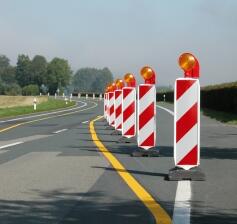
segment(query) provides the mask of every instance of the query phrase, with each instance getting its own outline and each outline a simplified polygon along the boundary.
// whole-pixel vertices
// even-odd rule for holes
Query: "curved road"
[[[89,126],[90,121],[103,113],[103,106],[101,101],[89,100],[80,100],[76,108],[65,111],[33,117],[29,115],[18,120],[6,121],[0,121],[0,223],[6,224],[77,223],[155,223],[154,217],[134,193],[132,189],[126,184],[112,167],[95,145],[91,137]],[[235,171],[237,167],[236,161],[237,157],[237,128],[224,125],[208,118],[202,116],[201,139],[202,146],[201,157],[201,167],[207,178],[205,182],[187,182],[179,183],[166,181],[166,176],[170,168],[174,166],[172,157],[173,143],[173,126],[172,105],[166,104],[159,104],[157,111],[158,128],[157,135],[157,148],[162,156],[154,158],[142,158],[130,157],[130,153],[137,148],[134,144],[118,144],[117,140],[121,137],[112,135],[112,130],[107,130],[102,120],[95,121],[95,130],[100,140],[104,145],[124,166],[127,170],[156,200],[165,210],[175,223],[237,223],[236,175]]]

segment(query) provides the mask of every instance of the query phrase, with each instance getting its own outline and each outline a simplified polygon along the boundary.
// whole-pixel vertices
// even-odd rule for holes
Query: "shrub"
[[[29,96],[35,95],[39,95],[39,89],[38,85],[28,85],[24,87],[23,87],[22,91],[22,95]]]
[[[22,90],[20,86],[17,84],[12,84],[10,85],[6,85],[4,90],[4,94],[7,95],[13,96],[20,95],[22,94]]]

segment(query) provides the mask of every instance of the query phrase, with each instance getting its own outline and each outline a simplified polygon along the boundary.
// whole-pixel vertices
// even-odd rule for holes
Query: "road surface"
[[[108,161],[92,139],[92,133],[90,127],[91,121],[103,114],[103,106],[101,101],[89,99],[78,99],[77,107],[53,113],[42,113],[38,116],[22,116],[17,119],[10,119],[0,120],[0,223],[4,224],[83,223],[137,223],[158,223],[154,216],[141,199],[135,193],[134,184],[126,183]],[[157,148],[160,152],[160,157],[148,158],[131,157],[130,153],[137,148],[134,143],[116,143],[120,136],[111,135],[112,130],[107,130],[103,119],[94,122],[93,125],[97,136],[106,149],[110,151],[124,167],[126,171],[119,171],[130,174],[147,193],[152,196],[174,223],[237,223],[237,198],[236,194],[237,184],[236,172],[237,168],[237,128],[224,125],[201,115],[201,168],[206,176],[206,181],[196,182],[185,181],[179,182],[166,180],[167,172],[174,166],[173,157],[173,109],[171,104],[158,103],[157,112]]]

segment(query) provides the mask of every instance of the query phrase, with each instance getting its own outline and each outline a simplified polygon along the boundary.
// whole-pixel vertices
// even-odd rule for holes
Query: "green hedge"
[[[237,113],[237,82],[233,82],[231,83],[226,83],[218,85],[210,86],[205,87],[201,89],[201,107],[204,108],[231,113]],[[157,93],[156,97],[157,101],[163,101],[163,95],[165,94],[166,96],[166,101],[169,102],[173,102],[174,100],[174,92],[165,92],[167,93]]]

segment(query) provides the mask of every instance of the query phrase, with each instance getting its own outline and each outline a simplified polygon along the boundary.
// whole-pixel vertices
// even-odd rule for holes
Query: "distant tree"
[[[53,94],[56,92],[57,88],[66,87],[70,82],[72,72],[69,65],[67,60],[59,58],[55,58],[48,64],[47,75],[47,80],[46,85],[48,86],[49,90],[50,93]]]
[[[30,84],[34,82],[33,81],[30,71],[31,66],[31,62],[28,56],[26,55],[19,55],[18,57],[16,69],[16,79],[19,85],[22,87]]]
[[[4,55],[0,55],[0,74],[1,74],[3,73],[1,72],[10,66],[9,62],[10,64],[10,60]]]
[[[38,84],[36,85],[40,86],[44,83],[46,83],[47,79],[46,74],[47,76],[47,62],[44,56],[38,55],[37,55],[32,59],[30,69],[30,73],[31,79],[33,84]]]
[[[79,69],[74,76],[73,79],[72,85],[74,86],[74,90],[76,91],[83,92],[103,92],[107,84],[112,82],[113,80],[113,76],[111,72],[108,68],[99,69],[91,68],[81,68],[83,69]]]
[[[0,55],[0,79],[2,83],[6,85],[16,83],[15,76],[15,68],[9,64],[10,60],[4,55]]]

